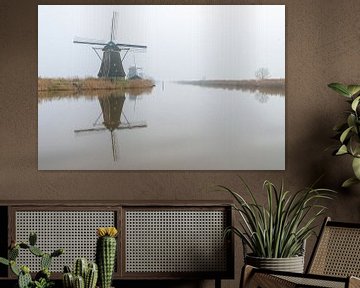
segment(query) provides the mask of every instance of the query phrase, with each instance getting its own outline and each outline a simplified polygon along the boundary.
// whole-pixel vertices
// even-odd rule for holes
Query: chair
[[[287,288],[294,287],[318,287],[341,288],[351,288],[360,287],[360,256],[360,224],[351,223],[333,222],[330,218],[326,218],[323,225],[308,266],[304,274],[288,272],[283,272],[260,269],[247,265],[243,268],[240,287],[245,288],[250,288],[257,287],[264,288],[283,287]]]

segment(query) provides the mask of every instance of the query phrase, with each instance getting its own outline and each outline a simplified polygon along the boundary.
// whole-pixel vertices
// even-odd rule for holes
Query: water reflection
[[[197,86],[214,88],[218,89],[227,90],[237,90],[245,92],[258,93],[269,96],[285,96],[285,81],[274,81],[274,83],[269,83],[265,86],[257,85],[252,83],[248,84],[247,83],[243,84],[237,83],[240,81],[230,81],[232,80],[224,81],[213,81],[181,81],[177,83],[184,84],[188,84]]]
[[[78,135],[85,133],[90,133],[95,132],[106,131],[106,130],[110,132],[112,152],[114,161],[118,160],[117,159],[117,153],[118,149],[115,134],[115,130],[125,129],[142,128],[148,127],[146,121],[136,122],[130,122],[127,116],[123,111],[124,104],[126,100],[125,93],[124,91],[109,92],[111,93],[108,95],[103,95],[97,96],[101,108],[101,112],[94,122],[91,128],[87,128],[74,130],[74,133]],[[137,96],[133,95],[129,97],[135,98],[139,96]],[[102,122],[100,121],[102,118]]]
[[[39,94],[38,122],[39,140],[39,170],[45,170],[209,170],[278,170],[284,167],[285,97],[265,95],[229,89],[215,89],[193,85],[185,85],[165,82],[164,86],[160,83],[152,89],[119,91],[96,91],[69,95],[69,92]]]
[[[264,93],[258,92],[255,94],[255,98],[258,102],[263,104],[268,102],[270,98],[269,95],[268,95]]]

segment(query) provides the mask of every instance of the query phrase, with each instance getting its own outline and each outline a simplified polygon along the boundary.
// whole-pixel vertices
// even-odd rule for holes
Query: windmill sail
[[[73,42],[74,43],[78,44],[82,44],[99,45],[104,46],[109,42],[105,40],[100,40],[87,38],[79,37],[74,37]]]
[[[121,47],[128,48],[132,48],[145,49],[148,47],[144,45],[140,45],[126,44],[119,43],[117,44],[116,45],[116,46]]]
[[[114,11],[113,14],[111,30],[110,41],[115,42],[116,40],[117,29],[118,21],[118,13]]]

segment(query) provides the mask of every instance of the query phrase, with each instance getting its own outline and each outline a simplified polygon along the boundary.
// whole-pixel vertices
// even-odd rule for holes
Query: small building
[[[127,77],[129,80],[133,80],[142,79],[142,78],[139,72],[137,72],[143,69],[141,68],[140,68],[135,65],[136,66],[130,66],[129,69]]]

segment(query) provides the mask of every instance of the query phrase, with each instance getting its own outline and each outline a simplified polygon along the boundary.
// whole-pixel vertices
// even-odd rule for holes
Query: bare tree
[[[258,69],[257,69],[255,73],[255,77],[259,80],[267,79],[271,76],[269,71],[268,68],[262,67]]]

